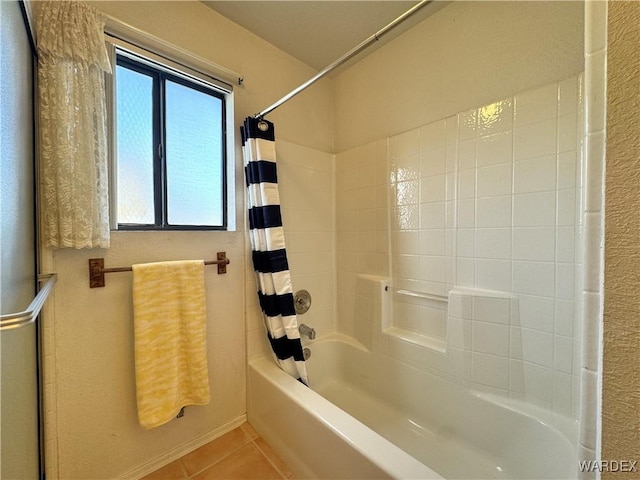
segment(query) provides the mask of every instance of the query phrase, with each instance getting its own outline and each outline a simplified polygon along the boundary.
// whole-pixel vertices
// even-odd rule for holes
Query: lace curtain
[[[90,6],[79,2],[50,0],[40,3],[36,23],[38,62],[39,157],[40,161],[40,205],[43,236],[46,245],[55,248],[92,248],[109,246],[109,220],[106,112],[104,72],[111,69],[103,37],[104,17]]]

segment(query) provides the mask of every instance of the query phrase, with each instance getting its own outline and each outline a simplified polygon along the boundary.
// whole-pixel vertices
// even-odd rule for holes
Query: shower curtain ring
[[[254,114],[254,119],[258,120],[257,127],[258,125],[259,130],[265,132],[269,130],[269,124],[268,122],[264,120],[264,116],[259,113]]]

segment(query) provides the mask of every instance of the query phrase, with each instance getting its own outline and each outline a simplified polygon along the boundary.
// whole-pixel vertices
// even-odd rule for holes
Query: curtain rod
[[[421,1],[371,36],[352,49],[307,81],[286,95],[276,102],[259,113],[255,114],[253,118],[261,119],[268,114],[307,88],[333,70],[347,61],[374,42],[378,41],[383,35],[396,26],[404,21],[423,7],[433,2],[435,0],[421,0]]]

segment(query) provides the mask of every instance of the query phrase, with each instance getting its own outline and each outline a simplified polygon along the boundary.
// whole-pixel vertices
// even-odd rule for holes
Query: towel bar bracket
[[[226,252],[217,252],[217,260],[218,274],[226,274],[226,267],[229,262],[229,261],[226,257]]]
[[[92,259],[89,259],[89,272],[90,288],[104,287],[105,285],[104,262],[104,258],[96,258]]]
[[[126,267],[104,268],[104,258],[94,258],[89,260],[89,280],[90,288],[97,288],[105,286],[105,273],[111,273],[132,271],[132,267]],[[217,260],[204,261],[204,265],[217,265],[218,269],[218,274],[226,274],[226,266],[231,262],[226,256],[226,252],[217,252]]]

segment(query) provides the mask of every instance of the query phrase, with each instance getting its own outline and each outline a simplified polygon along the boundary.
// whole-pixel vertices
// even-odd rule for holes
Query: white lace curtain
[[[104,41],[104,17],[97,10],[82,2],[50,0],[39,4],[36,26],[38,61],[39,158],[40,162],[40,205],[43,236],[46,245],[55,248],[93,248],[109,246],[109,219],[106,112],[104,72],[111,69]]]

